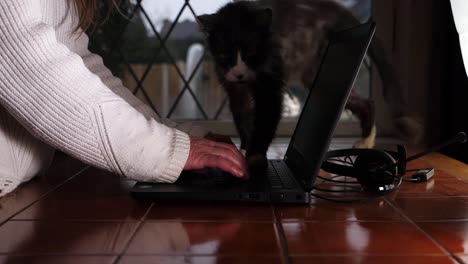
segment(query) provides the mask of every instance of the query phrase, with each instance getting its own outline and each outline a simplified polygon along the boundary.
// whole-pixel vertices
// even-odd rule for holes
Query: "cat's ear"
[[[208,33],[212,31],[217,21],[217,15],[215,14],[207,14],[205,15],[201,15],[196,17],[201,30]]]
[[[257,26],[264,28],[270,28],[272,23],[272,20],[273,12],[271,8],[265,8],[263,9],[258,11],[258,15],[256,20]]]

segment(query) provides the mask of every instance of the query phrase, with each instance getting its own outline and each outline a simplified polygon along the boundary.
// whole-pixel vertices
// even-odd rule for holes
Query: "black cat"
[[[347,9],[332,0],[259,0],[257,1],[237,1],[226,5],[213,14],[199,16],[198,20],[202,29],[207,35],[208,47],[214,58],[219,81],[227,91],[236,126],[241,138],[241,148],[247,150],[247,158],[250,164],[266,164],[265,154],[274,136],[281,114],[284,86],[293,83],[299,84],[308,89],[312,87],[318,67],[325,51],[330,32],[338,31],[355,26],[360,23]],[[370,148],[374,147],[376,134],[374,101],[360,96],[352,92],[345,108],[350,110],[359,118],[362,130],[362,139],[355,143],[355,147]],[[383,93],[386,99],[404,102],[404,98],[400,95],[397,97],[388,95],[401,90],[399,81],[380,40],[375,36],[367,53],[374,63],[383,83]],[[395,122],[414,134],[418,134],[414,121],[404,116],[404,108],[390,109]]]
[[[198,19],[203,31],[207,33],[208,47],[215,61],[217,77],[227,92],[235,124],[241,139],[241,149],[245,151],[248,164],[251,173],[261,173],[266,167],[266,153],[273,138],[282,113],[283,91],[285,77],[279,42],[271,30],[272,20],[272,9],[258,9],[254,2],[238,2],[228,4],[219,10],[216,14],[199,16]]]

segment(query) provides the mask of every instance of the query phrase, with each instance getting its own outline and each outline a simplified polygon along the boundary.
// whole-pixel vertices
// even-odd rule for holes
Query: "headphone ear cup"
[[[387,185],[391,185],[394,181],[397,171],[395,167],[390,166],[396,162],[394,158],[389,154],[383,151],[376,150],[368,152],[362,154],[357,157],[354,163],[354,167],[360,171],[367,173],[356,178],[365,189],[371,191],[381,191],[381,188]],[[392,168],[389,169],[382,169],[389,166]]]

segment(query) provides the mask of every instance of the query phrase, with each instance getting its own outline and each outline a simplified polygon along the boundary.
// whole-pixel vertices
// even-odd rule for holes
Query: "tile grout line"
[[[400,199],[438,199],[455,198],[468,198],[468,195],[447,195],[445,196],[401,196],[395,197],[395,200]]]
[[[89,166],[87,166],[85,167],[61,183],[51,189],[47,191],[36,200],[28,205],[24,207],[17,212],[13,214],[9,217],[5,219],[6,220],[0,222],[0,226],[1,226],[9,221],[18,215],[31,207],[40,201],[45,197],[56,190],[61,187],[68,182],[76,177],[83,172],[89,168],[91,167]]]
[[[398,207],[390,201],[388,200],[384,197],[384,198],[391,207],[395,210],[404,218],[411,224],[415,227],[442,250],[445,254],[453,259],[454,258],[454,254],[453,254],[447,249],[437,240],[420,227],[419,225],[408,216]]]
[[[154,202],[152,202],[150,206],[148,208],[146,212],[141,218],[138,223],[133,234],[130,237],[126,244],[122,250],[122,252],[120,252],[113,263],[113,264],[117,264],[121,259],[124,254],[125,256],[125,254],[136,235],[143,225],[149,213],[152,209],[154,205]]]
[[[327,257],[325,258],[334,257],[352,257],[356,256],[371,257],[421,257],[440,258],[444,258],[451,257],[444,254],[443,253],[437,254],[420,254],[416,253],[412,254],[389,254],[367,253],[357,253],[359,254],[353,253],[310,253],[312,254],[306,253],[303,253],[299,254],[295,254],[292,256],[297,257],[305,258],[310,257]]]
[[[225,220],[227,221],[221,220],[206,221],[194,220],[185,220],[181,221],[177,220],[146,220],[147,223],[206,223],[210,224],[231,223],[251,223],[268,224],[273,222],[271,221],[261,221],[239,220],[234,219],[232,220]],[[129,219],[122,219],[124,220],[116,219],[90,219],[72,218],[67,219],[59,219],[60,222],[81,222],[102,223],[100,222],[109,223],[115,222],[117,223],[126,222],[130,223],[135,222],[139,222],[142,220],[136,219],[135,220]],[[41,218],[36,219],[15,219],[10,221],[20,222],[43,221],[55,220],[56,219]]]
[[[117,257],[117,254],[109,253],[75,253],[71,254],[65,253],[24,253],[26,254],[18,253],[0,253],[0,256],[60,256],[83,257],[97,257],[101,256],[108,257]],[[182,256],[205,257],[221,256],[224,257],[247,257],[251,255],[232,255],[228,254],[214,255],[209,253],[205,254],[200,254],[172,253],[134,253],[132,254],[124,254],[127,256],[163,256],[161,257],[170,256]],[[449,256],[443,254],[358,254],[359,256],[380,257],[427,257],[444,258]],[[294,254],[294,256],[299,257],[350,257],[357,255],[354,253],[333,254],[327,253],[321,254]],[[256,255],[254,256],[265,258],[272,258],[277,255],[272,255],[264,254],[262,255]]]
[[[281,256],[284,264],[290,264],[291,262],[286,238],[282,224],[281,220],[278,216],[277,209],[275,206],[271,205],[273,212],[274,216],[275,232],[277,236],[277,240],[279,243],[281,251]]]

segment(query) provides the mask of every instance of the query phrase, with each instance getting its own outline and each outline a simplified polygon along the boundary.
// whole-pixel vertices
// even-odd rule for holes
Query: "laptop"
[[[260,176],[252,175],[250,180],[242,180],[234,177],[220,170],[214,169],[202,174],[184,171],[175,183],[155,183],[137,182],[131,190],[132,197],[140,200],[163,201],[208,201],[257,202],[295,204],[306,204],[310,202],[310,192],[330,144],[335,129],[350,93],[375,30],[375,22],[369,22],[353,28],[335,33],[330,36],[328,46],[306,101],[283,160],[269,160],[267,176]]]

